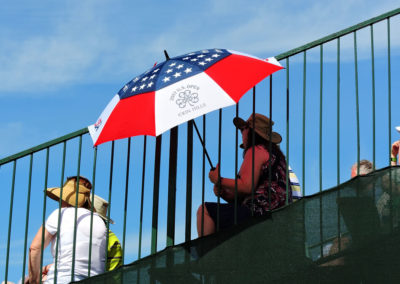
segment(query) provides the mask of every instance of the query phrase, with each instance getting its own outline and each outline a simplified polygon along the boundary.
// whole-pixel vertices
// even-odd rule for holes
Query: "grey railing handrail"
[[[304,45],[286,52],[280,54],[274,57],[278,60],[281,60],[291,56],[295,55],[304,51],[320,45],[328,42],[343,36],[351,33],[355,31],[376,23],[396,15],[400,13],[400,8],[396,9],[365,21],[347,28],[335,33],[329,35],[320,39],[313,41]]]
[[[7,157],[0,160],[0,166],[7,163],[26,156],[33,153],[43,150],[47,148],[63,142],[67,140],[72,139],[81,135],[88,133],[88,131],[87,127],[81,129],[63,136],[38,145],[38,146],[33,147],[15,154]]]

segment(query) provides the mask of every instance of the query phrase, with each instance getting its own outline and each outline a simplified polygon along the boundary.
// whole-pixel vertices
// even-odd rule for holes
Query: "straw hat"
[[[270,132],[270,127],[275,123],[267,117],[261,114],[255,112],[254,117],[255,115],[254,125],[254,129],[257,134],[266,140],[276,144],[280,143],[282,140],[282,138],[280,134],[276,132]],[[253,128],[253,114],[251,114],[247,121],[245,121],[241,118],[236,116],[233,120],[234,125],[238,128],[240,129],[244,129],[246,127]],[[270,136],[271,133],[271,137]]]
[[[62,195],[62,200],[66,202],[71,206],[75,206],[76,202],[76,179],[67,179],[63,186]],[[77,206],[80,207],[84,206],[86,202],[90,202],[89,198],[90,194],[90,189],[83,184],[79,184],[78,191],[78,199]],[[54,187],[52,188],[47,188],[46,192],[47,196],[56,201],[59,201],[61,193],[61,187]]]
[[[90,199],[92,200],[93,197],[93,208],[94,208],[96,213],[103,219],[106,221],[109,220],[110,224],[114,224],[114,222],[111,218],[107,218],[107,213],[108,205],[109,205],[107,201],[97,195],[94,195],[94,199],[92,194],[90,194]]]

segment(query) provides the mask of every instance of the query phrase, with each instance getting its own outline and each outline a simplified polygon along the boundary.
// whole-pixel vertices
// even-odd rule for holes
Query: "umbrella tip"
[[[164,50],[164,55],[165,53],[166,60],[169,60],[170,58],[166,50]]]

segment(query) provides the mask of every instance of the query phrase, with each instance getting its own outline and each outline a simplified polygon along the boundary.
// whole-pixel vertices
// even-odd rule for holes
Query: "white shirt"
[[[60,239],[58,248],[57,271],[57,283],[62,284],[71,282],[74,230],[75,208],[71,207],[61,208],[60,229]],[[88,273],[90,235],[91,211],[82,208],[77,209],[75,260],[75,270],[74,268],[75,281],[87,277]],[[95,213],[93,213],[92,250],[91,251],[91,276],[96,275],[105,271],[106,239],[107,230],[103,220]],[[48,218],[45,225],[46,230],[52,235],[56,235],[58,222],[59,209],[55,209]],[[50,269],[45,283],[54,283],[54,261]],[[56,236],[52,239],[51,252],[55,259]]]

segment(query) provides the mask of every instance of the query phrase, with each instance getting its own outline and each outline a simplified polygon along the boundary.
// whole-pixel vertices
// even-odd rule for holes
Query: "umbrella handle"
[[[212,163],[205,146],[204,142],[201,137],[200,133],[194,120],[192,120],[197,134],[199,138],[204,150],[209,163],[212,171],[213,170],[215,169],[215,168]]]

